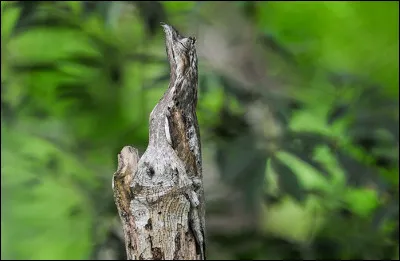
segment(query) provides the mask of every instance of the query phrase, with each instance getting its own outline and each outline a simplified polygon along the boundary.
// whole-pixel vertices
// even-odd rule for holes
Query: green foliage
[[[222,180],[245,195],[249,208],[259,208],[263,220],[256,234],[245,231],[239,235],[220,236],[218,231],[209,231],[211,243],[232,259],[315,259],[398,258],[398,15],[398,2],[238,2],[234,4],[252,25],[258,36],[270,40],[263,43],[265,49],[272,49],[296,71],[285,72],[286,77],[302,81],[289,81],[288,94],[283,98],[267,91],[260,94],[275,118],[280,120],[281,131],[279,140],[268,141],[256,135],[246,118],[246,109],[253,101],[254,95],[225,75],[201,69],[198,114],[204,144],[215,144],[215,153]],[[13,2],[2,1],[1,59],[2,209],[2,259],[85,259],[94,255],[98,246],[107,241],[112,219],[116,214],[110,183],[116,162],[116,154],[124,145],[133,144],[142,150],[146,147],[148,136],[148,115],[166,88],[169,76],[159,21],[172,21],[183,28],[190,23],[205,23],[216,3],[150,2]],[[263,132],[267,134],[272,123],[268,121]],[[208,65],[200,59],[200,69]],[[272,64],[271,72],[279,66]]]
[[[369,80],[381,84],[385,91],[392,95],[398,95],[398,80],[396,76],[399,68],[398,51],[398,2],[372,2],[368,3],[350,2],[320,3],[289,2],[285,3],[271,2],[269,7],[257,8],[257,23],[259,28],[273,35],[295,53],[297,60],[302,66],[342,72],[368,77]],[[260,1],[259,5],[264,5]]]

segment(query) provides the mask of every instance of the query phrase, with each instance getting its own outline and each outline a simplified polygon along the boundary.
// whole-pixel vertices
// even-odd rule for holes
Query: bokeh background
[[[399,259],[399,213],[398,128],[399,120],[398,93],[399,75],[398,2],[300,2],[231,2],[37,1],[1,1],[1,259],[118,259],[126,258],[121,228],[112,195],[111,178],[117,164],[117,154],[124,145],[133,145],[143,152],[148,144],[148,115],[168,86],[169,71],[160,21],[170,23],[184,34],[197,36],[200,79],[198,113],[202,141],[207,212],[207,259]]]

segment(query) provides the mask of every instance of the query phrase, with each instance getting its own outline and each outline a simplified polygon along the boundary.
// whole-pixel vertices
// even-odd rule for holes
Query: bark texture
[[[140,159],[137,149],[126,145],[118,156],[118,168],[113,177],[113,186],[115,201],[123,226],[127,256],[128,260],[205,260],[205,216],[200,136],[196,114],[198,79],[197,58],[195,46],[195,38],[182,36],[171,26],[162,24],[166,37],[166,49],[171,70],[169,87],[153,110],[150,115],[149,145]]]

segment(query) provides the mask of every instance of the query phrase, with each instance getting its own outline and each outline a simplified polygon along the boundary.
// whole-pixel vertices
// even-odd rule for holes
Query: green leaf
[[[274,170],[277,174],[278,178],[279,188],[283,192],[288,194],[300,202],[304,201],[306,197],[306,194],[302,184],[299,181],[295,173],[288,167],[278,159],[274,157],[271,161],[271,165]]]
[[[65,169],[60,168],[49,170],[46,163],[49,154],[60,155],[58,151],[49,143],[40,139],[36,139],[23,133],[13,132],[2,128],[2,133],[6,138],[6,142],[2,146],[2,162],[7,162],[2,168],[2,188],[7,196],[2,203],[2,208],[5,212],[2,216],[2,238],[7,238],[9,248],[7,254],[8,258],[19,259],[61,259],[65,258],[76,259],[83,259],[88,257],[90,249],[91,210],[85,197],[74,185],[64,172],[73,170],[85,173],[79,166],[78,162],[72,163],[62,159],[69,166]]]
[[[21,11],[19,7],[11,6],[3,7],[7,1],[1,1],[2,6],[1,7],[1,36],[2,42],[9,38],[10,37],[15,26],[17,22]],[[8,6],[11,3],[7,3]]]
[[[372,189],[350,189],[346,192],[345,197],[346,202],[351,210],[351,211],[361,216],[365,217],[371,215],[373,211],[377,208],[378,204],[378,194]]]
[[[46,62],[69,58],[69,55],[74,52],[79,52],[91,54],[96,54],[97,51],[91,46],[85,35],[78,31],[71,29],[60,28],[56,30],[49,28],[42,28],[34,28],[21,34],[17,37],[13,38],[8,45],[9,49],[15,56],[16,62],[29,62],[33,61],[38,62]],[[70,39],[74,39],[74,41],[70,41]]]

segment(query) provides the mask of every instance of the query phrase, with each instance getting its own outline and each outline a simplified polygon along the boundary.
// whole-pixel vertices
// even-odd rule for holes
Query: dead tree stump
[[[140,159],[137,149],[126,145],[118,155],[118,168],[113,177],[113,187],[115,201],[122,223],[128,260],[205,260],[205,215],[200,136],[198,123],[196,114],[198,79],[197,58],[195,46],[196,39],[192,37],[183,37],[171,26],[162,24],[166,37],[166,47],[170,68],[170,81],[168,89],[150,114],[149,145]]]

